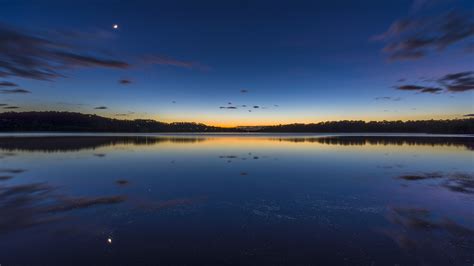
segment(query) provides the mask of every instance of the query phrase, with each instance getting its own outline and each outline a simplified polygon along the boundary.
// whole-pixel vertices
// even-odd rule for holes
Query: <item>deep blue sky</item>
[[[473,70],[474,30],[472,1],[274,1],[0,1],[0,73],[7,72],[0,81],[13,82],[19,86],[1,86],[0,103],[21,108],[1,110],[64,110],[98,114],[118,118],[151,118],[164,121],[193,121],[219,125],[246,125],[350,119],[377,120],[441,118],[456,118],[473,112],[472,73],[464,73],[463,80],[448,79],[448,83],[464,82],[460,91],[439,82],[445,75]],[[19,61],[5,50],[21,45],[27,54],[36,59],[53,66],[58,75],[45,80],[12,72],[10,67]],[[56,56],[55,50],[128,63],[127,67]],[[7,34],[12,31],[20,35],[48,40],[47,44],[39,44],[27,38],[18,40]],[[12,92],[14,88],[25,89],[32,93]],[[28,64],[22,64],[29,71],[35,70]],[[113,29],[113,24],[119,24],[119,29]],[[424,42],[412,42],[413,38]]]

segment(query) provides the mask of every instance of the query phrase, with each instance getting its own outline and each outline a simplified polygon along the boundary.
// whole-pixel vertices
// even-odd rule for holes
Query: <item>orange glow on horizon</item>
[[[290,118],[282,119],[275,118],[275,119],[268,118],[242,119],[237,120],[217,119],[204,119],[166,118],[157,116],[150,118],[154,120],[168,123],[177,122],[192,122],[205,124],[211,126],[230,128],[240,126],[266,126],[292,124],[305,124],[325,122],[351,120],[361,120],[366,122],[375,121],[395,121],[402,120],[400,121],[417,120],[444,119],[455,119],[466,118],[461,115],[452,114],[440,115],[431,115],[425,114],[423,115],[399,116],[373,116],[365,118],[357,117],[348,117],[336,116],[321,118],[314,118],[294,119]]]

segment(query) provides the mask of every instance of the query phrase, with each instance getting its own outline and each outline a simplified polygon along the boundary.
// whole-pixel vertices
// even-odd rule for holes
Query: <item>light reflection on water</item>
[[[26,264],[149,263],[182,264],[202,263],[211,264],[273,264],[324,263],[376,265],[395,264],[450,264],[471,265],[474,261],[474,141],[470,137],[382,136],[323,136],[261,135],[256,136],[220,135],[113,136],[98,135],[34,137],[25,135],[16,138],[6,137],[0,139],[0,264]]]

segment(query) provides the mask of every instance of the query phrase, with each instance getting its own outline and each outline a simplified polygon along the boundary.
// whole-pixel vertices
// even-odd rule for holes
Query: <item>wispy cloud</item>
[[[0,93],[3,94],[26,94],[31,93],[30,91],[23,89],[2,89],[4,90],[0,90]]]
[[[1,81],[0,83],[0,87],[16,87],[19,86],[15,83],[10,82],[6,81]]]
[[[435,88],[427,87],[423,89],[419,92],[426,93],[431,93],[436,94],[441,92],[443,90],[439,88]]]
[[[50,35],[47,36],[39,33],[31,33],[4,25],[0,25],[0,66],[0,76],[5,77],[17,77],[41,80],[52,80],[56,78],[64,76],[63,71],[73,67],[90,67],[125,68],[130,65],[123,61],[96,56],[96,51],[86,51],[60,41]]]
[[[397,97],[391,97],[387,96],[383,96],[381,97],[376,97],[373,99],[380,101],[380,100],[391,101],[399,101],[403,98]]]
[[[441,51],[450,46],[474,36],[474,20],[471,14],[458,11],[450,11],[450,12],[431,17],[411,18],[400,19],[396,21],[383,33],[372,37],[373,40],[385,42],[383,51],[389,55],[390,59],[394,60],[417,59],[421,58],[431,53]]]
[[[444,89],[434,87],[430,87],[415,85],[400,85],[402,86],[397,86],[395,87],[399,90],[411,91],[415,91],[423,93],[438,93],[442,91]]]
[[[105,106],[97,106],[99,107],[95,107],[94,109],[100,110],[104,110],[109,108]]]
[[[120,79],[119,82],[120,84],[125,85],[131,84],[133,82],[129,79]]]
[[[443,92],[448,92],[457,93],[469,91],[474,89],[474,71],[466,71],[462,72],[447,74],[437,79],[430,80],[430,82],[435,82],[440,86],[429,86],[408,84],[404,85],[394,86],[396,89],[406,91],[416,91],[422,93],[428,93],[437,94]]]
[[[474,90],[474,71],[468,71],[466,72],[461,72],[452,74],[448,74],[438,80],[439,83],[446,87],[448,91],[453,92],[462,92],[472,90]]]

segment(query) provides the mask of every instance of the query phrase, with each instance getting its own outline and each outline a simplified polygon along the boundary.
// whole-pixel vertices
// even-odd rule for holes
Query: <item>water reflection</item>
[[[389,136],[334,136],[332,137],[322,137],[316,138],[312,137],[286,138],[273,138],[277,141],[288,141],[298,143],[304,142],[325,144],[330,145],[360,146],[367,145],[396,145],[403,146],[401,145],[418,146],[426,146],[426,145],[435,147],[440,146],[447,146],[464,147],[470,150],[474,150],[474,141],[472,137],[435,137],[431,136],[429,137],[407,136],[405,137]]]
[[[392,238],[405,251],[416,259],[418,264],[427,265],[461,265],[472,261],[472,255],[474,251],[474,231],[446,217],[438,217],[431,211],[427,209],[406,207],[396,207],[390,209],[387,215],[388,219],[394,226],[383,231],[386,235]]]
[[[203,141],[207,138],[197,137],[121,137],[99,136],[91,136],[89,137],[47,137],[39,139],[35,137],[10,137],[0,138],[0,150],[7,151],[30,151],[53,152],[64,152],[84,150],[88,149],[92,150],[102,147],[125,144],[132,145],[153,145],[161,143],[194,143]],[[99,157],[103,157],[106,155],[101,153],[96,153],[95,156]]]
[[[74,210],[87,208],[99,205],[116,204],[125,201],[125,196],[119,196],[83,197],[71,197],[60,193],[53,187],[45,183],[30,183],[20,185],[4,186],[0,187],[0,213],[2,214],[0,220],[0,234],[7,233],[46,223],[52,222],[65,217],[57,215],[64,212]]]
[[[455,192],[470,194],[474,194],[474,173],[468,173],[456,172],[448,174],[444,174],[439,172],[435,172],[433,173],[409,174],[400,176],[399,178],[404,180],[411,181],[434,180],[439,181],[438,184],[440,186],[450,190],[450,191]]]
[[[299,264],[402,265],[425,264],[431,265],[470,264],[474,262],[474,156],[471,138],[429,137],[321,136],[317,137],[285,136],[189,136],[97,136],[36,138],[32,137],[0,138],[0,221],[0,264],[70,264],[71,259],[81,264],[137,264],[137,257],[141,264]]]
[[[273,141],[299,143],[314,143],[330,145],[358,146],[383,145],[411,146],[454,147],[464,147],[470,150],[474,150],[474,138],[470,137],[440,137],[406,136],[402,137],[398,136],[337,136],[296,137],[288,136],[275,138],[271,136],[248,135],[243,137],[228,136],[198,136],[188,135],[171,137],[167,136],[105,136],[95,135],[84,137],[77,136],[53,137],[43,137],[39,142],[37,137],[0,137],[0,150],[5,151],[0,154],[0,159],[5,157],[17,155],[13,151],[67,152],[91,149],[92,150],[102,147],[121,145],[155,145],[164,143],[189,144],[207,141],[216,141],[224,139],[227,141],[252,141],[258,143],[265,141]],[[95,153],[94,156],[105,158],[106,154],[100,153]],[[225,156],[233,156],[231,155],[222,155]]]

